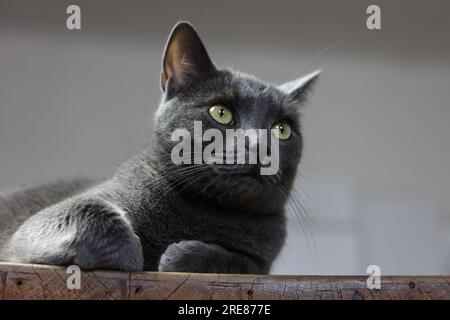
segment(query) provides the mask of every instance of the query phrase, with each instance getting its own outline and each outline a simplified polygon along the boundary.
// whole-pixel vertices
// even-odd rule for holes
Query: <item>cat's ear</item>
[[[173,29],[166,45],[162,63],[161,84],[162,90],[167,93],[171,93],[179,91],[192,81],[211,73],[216,70],[208,55],[208,54],[199,36],[191,24],[187,22],[179,22]]]
[[[316,71],[297,79],[283,84],[277,87],[278,89],[287,94],[290,100],[294,102],[302,102],[306,97],[306,95],[310,89],[311,90],[314,84],[317,80],[320,74],[321,74],[321,70],[316,70]]]

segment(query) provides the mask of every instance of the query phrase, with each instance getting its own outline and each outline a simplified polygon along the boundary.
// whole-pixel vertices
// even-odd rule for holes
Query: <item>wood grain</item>
[[[184,299],[207,300],[211,299],[276,300],[280,299],[287,300],[321,299],[326,300],[369,300],[450,299],[450,276],[383,276],[380,290],[368,290],[366,284],[367,276],[289,276],[267,275],[237,275],[145,272],[132,273],[112,271],[100,271],[82,272],[81,281],[81,289],[68,290],[66,282],[69,276],[65,268],[52,266],[0,263],[0,299],[165,299]]]

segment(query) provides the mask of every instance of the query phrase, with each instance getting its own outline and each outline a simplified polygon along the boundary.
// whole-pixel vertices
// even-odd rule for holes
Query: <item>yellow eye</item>
[[[292,133],[291,127],[290,126],[287,121],[284,120],[276,122],[272,127],[272,130],[274,130],[274,133],[277,138],[281,140],[285,140],[289,139]]]
[[[209,113],[214,120],[219,123],[225,125],[229,124],[233,122],[233,116],[232,111],[228,108],[222,105],[215,105],[211,107],[210,106]]]

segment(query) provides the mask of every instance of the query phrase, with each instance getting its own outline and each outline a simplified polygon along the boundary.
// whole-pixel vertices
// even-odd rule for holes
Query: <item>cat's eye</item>
[[[229,108],[222,105],[215,105],[209,108],[209,113],[212,118],[217,122],[221,124],[226,125],[231,124],[233,121],[233,115],[232,111]]]
[[[274,133],[277,138],[281,140],[285,140],[289,139],[292,133],[291,127],[290,126],[288,122],[284,120],[276,122],[272,127],[272,130],[274,130]]]

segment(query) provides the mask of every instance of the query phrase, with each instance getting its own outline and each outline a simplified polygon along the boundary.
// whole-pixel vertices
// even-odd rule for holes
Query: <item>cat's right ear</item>
[[[216,70],[208,55],[208,54],[199,36],[191,24],[187,22],[179,22],[173,29],[166,45],[162,63],[161,84],[162,90],[168,95],[172,95],[180,91],[193,81],[213,72]]]
[[[289,100],[295,103],[300,103],[304,101],[307,93],[311,90],[313,86],[321,74],[321,70],[317,70],[298,79],[282,84],[277,88],[288,95]]]

